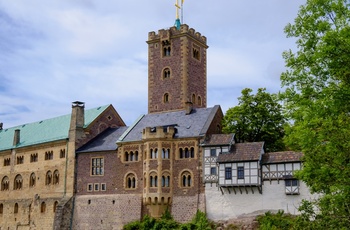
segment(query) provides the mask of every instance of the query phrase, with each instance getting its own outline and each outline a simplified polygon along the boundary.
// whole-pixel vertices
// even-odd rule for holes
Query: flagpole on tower
[[[181,0],[181,23],[184,23],[183,16],[183,6],[184,0]]]

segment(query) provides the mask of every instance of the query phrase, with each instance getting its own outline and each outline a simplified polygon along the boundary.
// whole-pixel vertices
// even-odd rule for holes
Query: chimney
[[[193,109],[193,103],[189,101],[188,100],[185,104],[185,109],[186,115],[192,114],[191,113]]]
[[[20,129],[16,129],[14,133],[13,145],[15,146],[19,144],[20,142]]]
[[[71,129],[79,128],[83,128],[84,124],[84,112],[85,104],[84,102],[76,101],[74,102],[72,102],[72,110],[71,125]]]

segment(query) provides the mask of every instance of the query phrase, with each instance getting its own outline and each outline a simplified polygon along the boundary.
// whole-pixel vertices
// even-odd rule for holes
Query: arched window
[[[131,173],[129,173],[126,177],[126,183],[125,187],[129,189],[133,189],[136,188],[136,178],[135,174]]]
[[[47,203],[43,202],[41,204],[41,213],[47,212],[46,211],[46,204]]]
[[[192,98],[191,102],[194,104],[195,104],[196,98],[195,94],[192,94]]]
[[[179,150],[179,158],[183,158],[184,157],[183,150],[181,147]]]
[[[181,185],[183,187],[191,187],[192,185],[192,177],[190,172],[188,171],[184,171],[181,175],[181,180],[182,178]]]
[[[200,96],[198,96],[197,102],[200,107],[202,104],[202,100]]]
[[[167,149],[163,148],[162,151],[162,159],[169,159],[169,155],[170,149]]]
[[[163,71],[163,78],[165,79],[170,78],[171,74],[170,69],[169,68],[165,68]]]
[[[45,184],[48,185],[50,185],[52,182],[52,172],[50,171],[49,170],[46,174]]]
[[[3,214],[3,205],[4,204],[0,203],[0,214]]]
[[[14,180],[14,184],[13,189],[16,190],[22,189],[22,185],[23,181],[22,177],[19,173],[15,178]]]
[[[138,151],[135,151],[135,161],[138,161]]]
[[[59,171],[57,170],[54,171],[53,180],[53,184],[59,184]]]
[[[56,212],[58,203],[58,201],[55,201],[53,207],[53,212]]]
[[[30,187],[34,187],[36,183],[36,178],[35,173],[32,173],[30,176],[29,181],[29,185]]]
[[[125,152],[125,161],[129,161],[129,156],[128,152]]]
[[[134,154],[131,150],[130,155],[130,161],[134,161]]]
[[[18,203],[15,203],[14,208],[14,213],[17,214],[18,212]]]
[[[170,176],[168,175],[163,175],[162,178],[162,187],[169,187],[170,181]]]
[[[190,149],[190,157],[193,158],[194,158],[194,148],[192,146]]]
[[[153,149],[150,149],[150,158],[153,159],[157,159],[158,157],[158,152],[157,148]]]
[[[9,190],[9,178],[6,176],[4,176],[1,182],[1,191],[4,191]]]
[[[158,178],[156,174],[157,173],[152,172],[154,173],[151,173],[150,178],[150,187],[158,187]]]
[[[190,156],[189,149],[187,148],[185,148],[185,158],[189,158]]]
[[[165,93],[163,97],[163,101],[164,103],[168,103],[169,101],[169,94],[167,93]]]

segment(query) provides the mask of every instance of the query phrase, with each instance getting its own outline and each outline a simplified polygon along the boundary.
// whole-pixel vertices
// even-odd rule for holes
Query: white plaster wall
[[[206,200],[206,210],[208,218],[215,221],[222,220],[233,219],[246,216],[253,216],[262,214],[268,211],[276,211],[283,209],[285,213],[298,214],[297,208],[303,199],[312,199],[316,196],[310,194],[309,190],[303,182],[300,182],[300,195],[285,195],[285,183],[280,179],[279,185],[277,181],[268,182],[270,181],[264,181],[261,195],[255,187],[253,195],[251,188],[248,188],[248,195],[244,189],[242,189],[242,195],[237,187],[236,189],[237,195],[232,190],[230,195],[225,188],[223,196],[218,187],[214,184],[206,184],[205,190]]]

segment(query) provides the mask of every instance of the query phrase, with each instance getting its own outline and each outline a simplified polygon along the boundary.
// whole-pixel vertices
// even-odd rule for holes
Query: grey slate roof
[[[81,147],[77,150],[77,153],[92,152],[107,151],[116,150],[117,146],[116,142],[120,137],[127,129],[128,127],[124,126],[123,127],[113,128],[108,128],[86,144]]]
[[[261,155],[263,154],[263,150],[264,142],[249,142],[245,143],[237,143],[233,145],[232,150],[228,153],[220,153],[216,161],[220,163],[231,162],[254,161],[262,160],[261,159]]]
[[[197,108],[192,110],[191,114],[187,115],[184,110],[178,111],[159,113],[147,114],[140,118],[133,126],[129,127],[128,133],[123,134],[123,138],[118,141],[138,141],[142,139],[142,133],[143,129],[147,127],[168,126],[173,126],[177,129],[177,133],[175,134],[175,138],[194,137],[203,136],[207,131],[216,113],[220,107],[217,105],[211,108]]]

